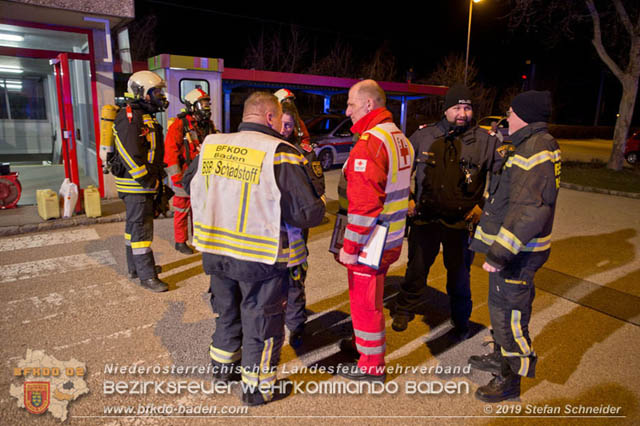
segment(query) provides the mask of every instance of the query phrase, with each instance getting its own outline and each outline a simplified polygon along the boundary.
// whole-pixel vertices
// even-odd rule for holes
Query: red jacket
[[[167,165],[167,171],[174,185],[179,188],[182,188],[181,179],[182,181],[183,173],[188,168],[187,159],[191,161],[198,155],[201,143],[206,135],[198,128],[196,120],[189,114],[184,115],[190,131],[191,142],[189,145],[190,152],[188,158],[186,153],[184,129],[185,131],[185,125],[182,118],[178,118],[172,123],[167,132],[165,140],[165,150],[164,161]],[[210,127],[212,133],[216,131],[212,121]]]
[[[351,152],[343,170],[347,183],[348,214],[376,218],[381,214],[386,196],[385,190],[386,186],[389,166],[388,153],[383,141],[369,134],[364,138],[360,137]],[[351,131],[355,134],[361,135],[379,124],[392,121],[392,114],[385,108],[379,108],[367,114],[352,126]],[[402,247],[398,246],[384,251],[381,261],[379,271],[385,270],[399,258]],[[348,222],[346,229],[361,235],[369,235],[375,225],[374,221],[371,226],[360,226]],[[362,245],[345,237],[344,242],[345,253],[354,254],[361,252]],[[349,269],[371,273],[372,269],[362,265],[347,265]],[[362,171],[362,160],[366,160],[364,171]],[[360,165],[356,171],[356,161]]]

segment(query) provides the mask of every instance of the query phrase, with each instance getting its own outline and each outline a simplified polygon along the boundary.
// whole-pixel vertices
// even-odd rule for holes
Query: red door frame
[[[95,59],[93,53],[93,34],[91,30],[72,27],[20,21],[5,19],[0,19],[0,23],[4,24],[51,30],[63,32],[68,32],[84,34],[87,36],[89,53],[84,54],[71,52],[63,52],[38,49],[31,49],[0,46],[0,55],[59,60],[59,55],[66,55],[67,59],[67,70],[62,70],[67,77],[68,75],[68,59],[72,59],[85,60],[89,61],[91,78],[91,94],[93,109],[96,160],[99,190],[101,197],[104,197],[104,179],[102,171],[102,163],[99,156],[100,148],[100,120],[97,93],[97,79],[95,63]],[[77,158],[75,155],[75,128],[73,128],[73,144],[74,154],[68,163],[74,164],[77,173]],[[67,171],[67,166],[65,163],[65,176],[71,179],[77,184],[80,191],[81,191],[78,181],[72,178],[71,170]],[[60,96],[58,100],[61,127],[63,122],[62,117],[63,109],[60,108]],[[70,85],[68,93],[70,98]]]
[[[54,68],[58,101],[63,157],[65,164],[65,176],[75,183],[81,192],[80,188],[77,155],[77,150],[75,132],[75,125],[73,113],[73,106],[68,55],[64,53],[60,53],[56,59],[51,61]],[[79,202],[76,207],[77,212],[80,206]],[[82,197],[78,197],[78,202],[80,201]]]

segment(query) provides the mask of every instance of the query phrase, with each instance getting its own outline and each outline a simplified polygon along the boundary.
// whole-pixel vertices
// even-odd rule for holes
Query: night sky
[[[432,0],[413,7],[359,9],[346,3],[308,2],[300,9],[274,2],[266,2],[259,6],[230,2],[225,3],[193,0],[182,4],[161,0],[136,0],[136,19],[151,13],[157,15],[159,23],[156,35],[156,53],[163,53],[224,58],[226,67],[242,67],[242,61],[250,40],[256,40],[260,32],[288,31],[289,24],[297,25],[320,55],[326,54],[338,39],[351,45],[361,60],[369,56],[385,42],[397,58],[398,82],[412,66],[417,80],[426,78],[443,57],[451,53],[465,54],[466,45],[469,1],[465,0]],[[524,62],[528,59],[535,63],[536,72],[535,88],[553,90],[556,123],[593,125],[601,78],[604,71],[603,111],[600,116],[600,125],[614,125],[621,92],[620,84],[599,59],[587,38],[574,41],[562,41],[552,48],[536,36],[519,31],[510,32],[507,27],[508,2],[504,0],[484,0],[474,4],[470,54],[479,70],[479,79],[484,85],[501,89],[522,84],[521,75],[528,70]],[[636,109],[634,125],[640,125],[640,115]]]

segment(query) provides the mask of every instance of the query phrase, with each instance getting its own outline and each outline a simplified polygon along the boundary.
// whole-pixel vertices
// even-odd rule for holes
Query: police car
[[[351,119],[342,115],[336,114],[324,114],[310,120],[305,123],[309,132],[312,144],[323,169],[327,170],[336,165],[342,164],[347,160],[350,151],[354,145],[353,134],[350,129],[352,125]]]

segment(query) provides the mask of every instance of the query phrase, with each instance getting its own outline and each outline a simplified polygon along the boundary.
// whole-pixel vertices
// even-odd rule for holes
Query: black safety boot
[[[189,255],[194,254],[194,253],[193,249],[183,242],[184,243],[175,243],[175,246],[174,246],[176,250],[184,254]]]
[[[408,323],[414,319],[414,314],[402,312],[395,312],[393,317],[392,328],[394,331],[401,332],[406,330],[408,326]]]
[[[350,339],[342,339],[340,342],[339,346],[341,351],[346,355],[357,360],[358,359],[360,358],[360,354],[357,350],[353,338],[348,338]]]
[[[490,372],[494,374],[500,374],[502,366],[503,357],[501,353],[501,346],[495,341],[494,332],[491,328],[490,331],[492,340],[482,342],[482,346],[493,345],[493,352],[482,355],[476,355],[472,356],[468,359],[468,363],[474,368],[478,370]]]
[[[504,359],[501,364],[501,374],[493,374],[493,378],[487,385],[477,388],[475,395],[475,397],[485,402],[495,403],[519,397],[520,393],[521,376],[513,372],[507,365]]]
[[[289,343],[292,348],[295,349],[299,348],[303,344],[304,328],[303,329],[297,330],[290,333],[289,339]]]
[[[356,362],[343,364],[343,366],[337,369],[337,374],[340,376],[350,380],[358,381],[377,382],[384,383],[386,379],[386,372],[384,372],[380,375],[369,374],[364,371],[360,368]]]
[[[144,280],[140,279],[140,285],[145,288],[154,292],[164,292],[168,290],[168,284],[155,277]]]
[[[493,341],[483,342],[483,346],[493,344],[494,352],[482,355],[476,355],[472,356],[468,359],[468,363],[474,368],[478,370],[490,372],[494,374],[500,374],[503,358],[500,345]]]
[[[265,399],[265,395],[261,392],[258,387],[252,386],[243,387],[242,400],[243,404],[247,406],[254,406],[261,405],[283,399],[290,394],[293,388],[293,382],[282,379],[284,380],[279,380],[273,388],[272,397],[269,399]]]
[[[132,271],[134,272],[128,272],[128,278],[133,279],[139,278],[138,277],[138,275],[136,271]],[[154,268],[156,275],[161,273],[162,271],[162,267],[159,265],[155,265]]]
[[[225,383],[238,382],[241,380],[241,375],[238,371],[238,364],[222,365],[212,362],[214,371],[212,375],[215,382],[221,382]]]

